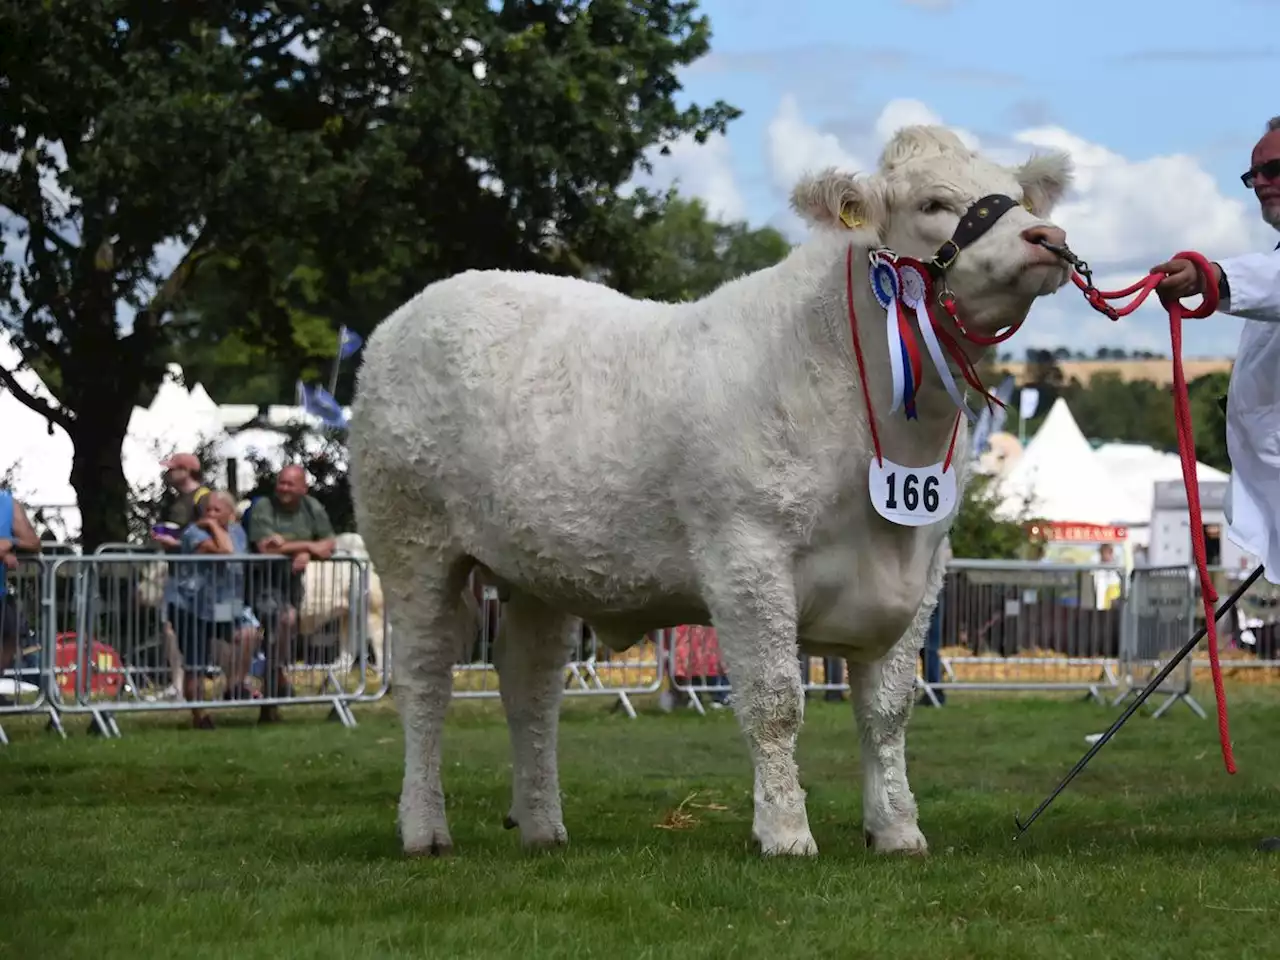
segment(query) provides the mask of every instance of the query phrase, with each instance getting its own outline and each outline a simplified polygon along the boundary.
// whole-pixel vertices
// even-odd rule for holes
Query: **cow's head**
[[[1046,220],[1072,181],[1070,157],[1061,153],[1035,156],[1016,168],[1003,167],[973,152],[951,131],[937,126],[911,126],[900,129],[885,147],[876,173],[858,176],[830,169],[801,181],[792,195],[793,207],[814,226],[844,231],[858,245],[887,247],[897,253],[927,262],[940,252],[953,253],[947,244],[964,218],[977,215],[979,199],[993,195],[1009,197],[1014,206],[998,213],[992,225],[959,251],[943,274],[968,329],[987,334],[1023,321],[1036,297],[1054,292],[1069,280],[1069,270],[1059,257],[1035,241],[1042,239],[1058,245],[1065,243],[1065,233]]]

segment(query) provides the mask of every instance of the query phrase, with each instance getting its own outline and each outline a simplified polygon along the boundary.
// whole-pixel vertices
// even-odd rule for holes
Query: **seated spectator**
[[[261,619],[272,618],[275,627],[267,644],[265,685],[267,697],[291,696],[291,688],[284,669],[295,653],[297,612],[303,598],[305,568],[311,559],[328,560],[335,550],[335,534],[325,508],[309,494],[306,476],[301,466],[289,465],[278,473],[274,494],[259,499],[251,506],[248,532],[250,541],[259,553],[289,557],[288,573],[272,571],[254,595],[253,604]],[[260,722],[276,722],[280,719],[278,705],[264,705],[261,711]]]
[[[185,528],[200,518],[203,500],[209,495],[211,489],[203,483],[201,462],[195,454],[180,452],[160,462],[164,472],[163,481],[177,496],[163,512],[161,525],[151,533],[151,540],[168,553],[181,553],[179,537]],[[184,687],[181,655],[178,649],[173,623],[172,591],[167,588],[162,631],[171,673],[171,681],[166,696],[177,696]],[[167,583],[172,581],[172,569]]]
[[[235,501],[223,491],[214,491],[204,501],[203,516],[183,529],[179,542],[182,554],[220,558],[202,563],[175,561],[171,610],[179,649],[184,659],[184,696],[194,704],[200,700],[198,684],[204,668],[216,664],[222,670],[228,685],[228,699],[240,698],[259,636],[256,623],[244,605],[244,564],[221,559],[247,553],[248,538],[235,517]],[[198,729],[213,729],[213,721],[204,710],[193,706],[193,725]]]
[[[17,659],[22,637],[26,630],[16,598],[9,595],[7,581],[9,572],[17,570],[19,563],[18,551],[39,553],[40,542],[23,507],[9,490],[0,488],[0,674],[11,668]],[[12,705],[8,698],[0,697],[0,705]]]

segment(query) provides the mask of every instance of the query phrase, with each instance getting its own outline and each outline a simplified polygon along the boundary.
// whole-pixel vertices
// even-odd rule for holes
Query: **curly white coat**
[[[514,754],[512,818],[531,847],[565,843],[557,771],[556,728],[573,615],[584,617],[610,647],[625,648],[654,627],[715,622],[755,769],[754,835],[765,853],[815,854],[793,752],[804,709],[797,650],[847,657],[864,758],[864,829],[878,850],[925,852],[903,758],[917,652],[942,579],[940,551],[950,521],[912,529],[885,522],[869,503],[867,475],[873,447],[853,356],[846,299],[845,254],[854,245],[856,306],[885,456],[903,464],[937,463],[946,453],[956,409],[936,381],[925,381],[915,424],[887,415],[891,389],[883,318],[867,283],[865,249],[883,243],[901,253],[926,258],[948,237],[971,201],[997,191],[1024,201],[960,256],[948,276],[969,328],[991,331],[1025,317],[1036,297],[1060,288],[1068,272],[1027,236],[1032,228],[1063,236],[1043,220],[1071,180],[1067,157],[1051,154],[1010,170],[973,154],[944,128],[910,127],[890,140],[876,173],[862,178],[827,170],[798,185],[792,203],[815,229],[782,263],[732,281],[698,302],[674,305],[636,301],[595,283],[532,273],[469,272],[431,285],[387,318],[367,341],[351,423],[351,465],[358,526],[383,579],[397,642],[397,683],[407,742],[399,824],[407,853],[441,853],[451,847],[440,775],[440,738],[454,664],[474,635],[461,593],[473,567],[507,597],[497,661]],[[968,428],[961,427],[955,458],[967,463]]]

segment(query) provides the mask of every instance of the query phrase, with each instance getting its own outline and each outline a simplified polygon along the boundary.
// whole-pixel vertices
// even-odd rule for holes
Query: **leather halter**
[[[1009,196],[1001,194],[991,194],[978,199],[965,212],[950,239],[943,243],[925,265],[935,280],[941,282],[946,272],[954,263],[961,252],[980,238],[1007,212],[1020,204]]]

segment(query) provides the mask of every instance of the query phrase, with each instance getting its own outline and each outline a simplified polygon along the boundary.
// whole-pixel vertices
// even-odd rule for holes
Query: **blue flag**
[[[360,350],[364,340],[356,333],[350,330],[345,325],[340,328],[338,339],[338,359],[347,359]]]
[[[329,392],[319,385],[308,388],[299,381],[299,386],[302,396],[301,406],[305,412],[318,418],[327,426],[336,429],[346,429],[348,425],[345,413],[334,397]]]

